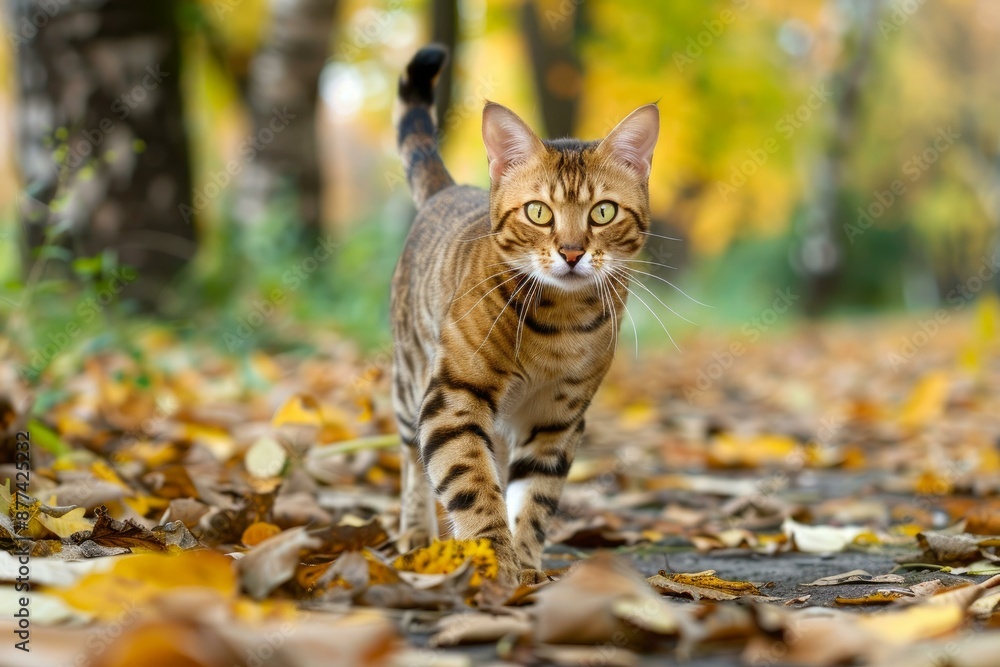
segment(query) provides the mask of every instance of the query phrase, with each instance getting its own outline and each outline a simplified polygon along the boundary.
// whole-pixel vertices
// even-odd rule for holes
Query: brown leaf
[[[535,637],[538,642],[558,644],[598,644],[609,641],[615,636],[624,642],[615,645],[643,644],[649,626],[655,627],[657,634],[669,635],[679,633],[683,621],[684,611],[660,598],[633,569],[627,562],[607,554],[600,553],[595,556],[574,566],[565,577],[541,590],[537,595]]]
[[[531,633],[531,620],[527,612],[519,610],[503,610],[503,613],[493,614],[480,612],[456,614],[442,618],[435,626],[435,633],[428,641],[428,647],[439,647],[491,642],[495,642],[508,635],[523,636]]]
[[[309,535],[304,528],[298,527],[283,532],[262,542],[251,549],[238,563],[243,588],[255,599],[263,599],[273,590],[292,578],[306,550],[315,550],[321,545],[321,541]]]
[[[922,559],[926,562],[949,565],[958,565],[970,563],[985,558],[997,560],[997,556],[986,549],[990,547],[1000,546],[1000,537],[986,537],[967,534],[949,534],[926,531],[918,534],[917,539],[920,546],[925,551]]]
[[[98,546],[109,548],[142,549],[154,551],[164,551],[166,547],[164,539],[151,531],[137,524],[132,520],[119,521],[110,517],[106,507],[102,507],[95,509],[96,522],[92,530],[75,533],[68,538],[72,543],[82,545],[88,541]]]
[[[904,576],[893,574],[871,575],[870,573],[859,569],[840,574],[827,576],[808,583],[800,584],[803,586],[826,586],[859,583],[901,583],[905,580]]]
[[[323,554],[324,558],[347,551],[361,551],[367,547],[379,547],[388,541],[389,537],[387,532],[378,519],[373,519],[360,525],[344,524],[334,525],[315,530],[312,534],[321,541],[318,552]]]

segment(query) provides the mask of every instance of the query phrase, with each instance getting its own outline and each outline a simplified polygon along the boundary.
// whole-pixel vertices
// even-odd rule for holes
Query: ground
[[[989,665],[998,647],[995,580],[1000,528],[1000,365],[997,304],[986,301],[928,330],[927,318],[815,324],[769,333],[747,326],[730,335],[704,334],[635,357],[623,349],[588,417],[588,432],[549,538],[545,564],[552,582],[514,592],[496,590],[490,578],[496,566],[488,545],[445,542],[428,551],[397,555],[398,459],[388,396],[387,353],[362,354],[336,338],[317,340],[314,354],[250,352],[239,359],[154,331],[137,337],[131,353],[94,349],[53,368],[32,388],[16,378],[17,354],[0,364],[0,402],[8,462],[30,447],[30,486],[17,488],[16,462],[5,464],[0,476],[14,480],[0,498],[0,568],[5,619],[30,606],[31,664],[128,665],[155,650],[165,664],[313,664],[319,654],[338,664],[678,664],[707,666],[749,664]],[[806,586],[813,581],[861,569],[877,582]],[[28,552],[31,601],[25,606],[17,587],[19,552]],[[0,655],[20,657],[7,639]]]

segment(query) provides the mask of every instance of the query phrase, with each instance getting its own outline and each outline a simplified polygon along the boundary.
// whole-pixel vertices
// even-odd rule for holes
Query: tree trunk
[[[852,151],[859,147],[855,137],[860,112],[864,80],[869,68],[882,0],[868,0],[857,3],[858,9],[845,39],[855,41],[854,50],[843,70],[835,72],[831,78],[831,86],[834,96],[834,118],[826,151],[816,166],[814,180],[816,194],[806,214],[801,228],[796,263],[802,273],[805,293],[804,308],[807,314],[814,316],[824,311],[835,290],[843,269],[842,235],[836,225],[841,215],[841,197],[845,173]]]
[[[10,0],[11,40],[15,53],[20,102],[17,123],[20,169],[25,186],[20,208],[29,248],[35,249],[54,240],[79,258],[112,251],[120,263],[137,268],[137,277],[127,287],[122,298],[136,298],[146,309],[154,307],[163,288],[193,256],[195,231],[181,212],[190,205],[191,177],[181,98],[180,43],[176,0],[158,0],[139,3],[132,0]]]
[[[270,0],[269,31],[250,65],[247,98],[251,119],[251,144],[253,152],[243,170],[234,209],[237,220],[246,225],[257,226],[269,215],[274,215],[279,209],[290,214],[290,222],[303,225],[306,238],[313,239],[319,234],[321,211],[321,178],[316,128],[317,122],[318,82],[329,52],[336,9],[334,0]]]
[[[534,0],[527,0],[522,7],[522,25],[533,65],[532,69],[535,86],[541,105],[543,121],[550,139],[572,136],[575,128],[583,82],[582,63],[575,50],[576,36],[581,30],[584,14],[575,3],[559,3],[557,7],[548,9],[542,13]]]

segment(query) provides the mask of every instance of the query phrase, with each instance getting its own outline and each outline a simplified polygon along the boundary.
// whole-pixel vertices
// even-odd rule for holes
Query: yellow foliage
[[[213,551],[197,550],[171,555],[142,554],[120,557],[108,572],[87,574],[70,588],[51,591],[71,606],[103,619],[112,620],[119,616],[123,609],[138,606],[169,590],[185,587],[211,588],[226,597],[234,597],[237,591],[237,580],[229,558]]]
[[[322,426],[321,408],[318,402],[310,396],[299,394],[291,397],[277,410],[272,419],[272,426],[276,428],[286,424],[312,426]]]
[[[471,583],[477,586],[483,579],[495,579],[498,572],[497,560],[490,541],[486,539],[477,540],[455,540],[437,541],[427,547],[416,549],[400,556],[394,562],[394,567],[398,570],[429,574],[445,574],[453,572],[468,561],[475,570]]]
[[[751,437],[740,436],[729,433],[724,433],[715,438],[710,445],[708,455],[709,462],[719,466],[727,466],[754,467],[768,465],[787,465],[796,461],[801,462],[805,460],[803,449],[800,443],[790,437],[781,435],[762,435]]]
[[[936,371],[927,374],[916,386],[912,391],[901,411],[899,421],[904,428],[911,429],[917,429],[940,417],[943,413],[950,385],[948,375],[941,371]]]

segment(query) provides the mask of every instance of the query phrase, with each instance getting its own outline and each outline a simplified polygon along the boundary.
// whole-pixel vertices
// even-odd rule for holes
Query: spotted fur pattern
[[[491,177],[490,191],[454,184],[437,152],[431,108],[433,83],[446,58],[443,49],[433,46],[420,50],[401,79],[397,117],[400,150],[418,211],[392,282],[392,308],[394,347],[393,397],[404,448],[402,534],[418,545],[438,536],[436,502],[441,502],[456,538],[490,538],[498,558],[501,580],[508,584],[538,581],[547,526],[558,508],[562,489],[584,430],[586,410],[612,361],[629,282],[621,263],[640,252],[649,225],[648,174],[658,128],[658,112],[652,104],[636,110],[602,141],[540,140],[511,110],[489,102],[483,112],[483,131]],[[531,221],[526,204],[542,201],[553,214],[545,226]],[[614,202],[615,219],[596,225],[590,215],[598,202]]]

